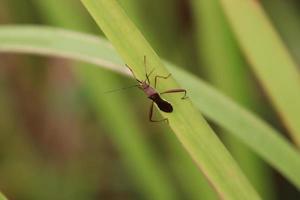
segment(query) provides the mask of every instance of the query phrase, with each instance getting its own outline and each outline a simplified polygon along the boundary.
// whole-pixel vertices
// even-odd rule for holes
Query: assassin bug
[[[144,56],[144,60],[145,72],[146,79],[142,81],[136,78],[136,77],[132,69],[126,64],[126,66],[131,72],[133,76],[136,80],[138,83],[137,87],[144,91],[148,98],[152,100],[149,113],[149,120],[152,122],[160,122],[164,121],[168,122],[168,118],[165,118],[158,120],[153,119],[153,109],[154,103],[157,105],[160,110],[164,112],[169,113],[173,112],[173,107],[170,103],[163,99],[162,99],[160,95],[168,93],[175,93],[184,92],[184,96],[180,99],[187,99],[187,94],[186,96],[187,91],[184,89],[171,89],[160,93],[156,90],[157,82],[159,78],[164,79],[168,79],[171,75],[171,74],[164,76],[156,75],[155,78],[154,89],[150,84],[150,80],[149,78],[152,73],[155,70],[152,70],[149,74],[147,73],[146,64],[146,56]]]

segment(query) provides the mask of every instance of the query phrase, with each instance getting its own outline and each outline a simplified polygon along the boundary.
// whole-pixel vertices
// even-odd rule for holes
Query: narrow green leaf
[[[282,119],[286,126],[289,130],[292,138],[297,145],[300,146],[300,125],[299,121],[300,117],[300,75],[296,65],[276,32],[273,28],[260,5],[259,1],[255,0],[221,0],[224,10],[235,33],[240,45],[249,61],[253,69]]]
[[[300,153],[275,130],[259,118],[237,104],[198,78],[167,63],[168,68],[176,78],[176,80],[184,86],[190,93],[190,99],[192,99],[199,110],[222,127],[226,129],[247,145],[263,159],[277,170],[300,190]],[[117,72],[126,74],[129,72],[123,68],[123,63],[115,51],[107,41],[90,35],[76,33],[55,28],[36,26],[2,26],[0,29],[0,52],[27,53],[39,55],[56,56],[84,61],[108,68]]]
[[[211,83],[226,94],[233,98],[238,103],[248,108],[256,108],[258,107],[251,83],[248,66],[244,60],[237,43],[222,10],[219,0],[192,0],[193,14],[197,32],[198,56],[199,60]],[[221,129],[220,135],[223,141],[239,164],[249,180],[262,197],[264,199],[274,199],[274,194],[272,186],[271,172],[257,156],[247,147],[230,134],[225,133],[225,130]]]
[[[168,118],[170,126],[178,138],[194,160],[198,166],[206,176],[220,196],[224,199],[259,199],[257,194],[247,180],[231,156],[204,119],[189,100],[182,100],[180,95],[170,96],[168,99],[173,103],[174,108],[174,112],[170,114],[162,113],[163,116]],[[155,75],[168,75],[168,71],[164,68],[163,64],[150,46],[126,15],[115,0],[82,0],[83,3],[94,18],[98,24],[117,50],[125,62],[131,67],[138,78],[144,80],[144,70],[143,56],[147,55],[147,64],[148,70],[155,68]],[[180,86],[171,78],[166,81],[161,81],[160,84],[162,91],[168,88],[177,88]]]

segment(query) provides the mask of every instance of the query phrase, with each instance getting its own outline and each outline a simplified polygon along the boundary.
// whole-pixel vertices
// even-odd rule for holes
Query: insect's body
[[[173,108],[171,104],[165,100],[161,98],[161,94],[171,93],[184,92],[184,96],[181,98],[184,99],[187,97],[186,94],[186,90],[184,89],[173,89],[165,91],[159,94],[156,90],[156,85],[158,78],[168,79],[171,75],[170,73],[168,76],[155,76],[155,82],[154,87],[151,87],[149,77],[153,71],[153,69],[148,75],[146,71],[146,80],[142,81],[138,80],[135,76],[131,68],[127,65],[126,65],[132,73],[138,83],[138,87],[145,93],[148,98],[152,100],[152,103],[150,109],[149,116],[149,120],[152,122],[159,122],[164,121],[168,122],[168,119],[166,118],[160,120],[156,120],[152,119],[153,111],[153,104],[155,103],[161,111],[163,111],[169,113],[173,112]],[[146,57],[144,57],[145,68],[146,66]]]
[[[152,87],[144,81],[139,84],[139,88],[142,89],[149,99],[150,99],[157,104],[156,105],[160,108],[159,109],[165,112],[170,113],[173,111],[173,108],[171,104],[165,100],[161,98],[159,93]]]

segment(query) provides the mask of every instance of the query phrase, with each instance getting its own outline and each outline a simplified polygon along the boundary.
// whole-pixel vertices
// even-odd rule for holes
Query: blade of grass
[[[184,101],[178,96],[169,98],[174,105],[175,111],[171,114],[162,113],[163,116],[168,118],[170,126],[178,138],[210,182],[222,199],[259,199],[259,197],[247,180],[226,149],[208,125],[189,100]],[[126,63],[130,66],[139,79],[143,80],[144,76],[144,70],[143,56],[146,55],[148,59],[147,66],[150,70],[155,68],[157,74],[168,74],[167,70],[163,67],[163,64],[144,38],[129,19],[115,0],[105,1],[107,0],[82,0],[83,3],[95,20],[123,58]],[[162,89],[173,88],[179,87],[172,77],[170,80],[161,83]]]
[[[267,18],[258,0],[221,0],[223,8],[226,14],[238,41],[253,69],[273,104],[289,131],[291,137],[299,148],[300,143],[300,125],[299,121],[300,117],[300,80],[299,71],[290,54]]]
[[[199,110],[222,127],[226,129],[247,145],[263,159],[282,174],[300,190],[300,158],[299,153],[279,132],[275,130],[255,115],[243,108],[227,97],[223,95],[211,86],[198,78],[170,64],[166,64],[168,68],[180,83],[189,91],[192,96],[190,96]],[[26,53],[51,56],[56,56],[89,62],[115,71],[119,73],[128,74],[127,70],[123,68],[123,63],[115,51],[107,41],[90,35],[76,33],[55,28],[36,26],[2,26],[0,29],[0,52]]]
[[[189,100],[183,101],[178,95],[169,98],[173,104],[175,110],[172,114],[162,113],[163,116],[168,118],[170,126],[178,138],[210,182],[222,199],[260,199],[226,149],[200,114]],[[83,3],[102,30],[112,43],[120,54],[124,61],[130,66],[139,79],[144,80],[144,70],[143,56],[147,55],[147,66],[150,70],[155,68],[157,74],[164,75],[168,73],[159,58],[147,42],[115,0],[105,1],[107,0],[82,0]],[[161,88],[165,90],[168,88],[176,88],[180,86],[171,77],[170,80],[160,83]]]
[[[203,67],[208,76],[209,79],[215,86],[223,91],[231,97],[237,102],[246,107],[255,108],[255,100],[252,88],[250,88],[251,84],[247,67],[232,33],[230,30],[224,14],[218,0],[192,0],[192,6],[195,19],[195,24],[197,29],[197,33],[199,56],[199,62],[203,61]],[[230,134],[226,134],[224,129],[221,133],[222,139],[240,165],[250,181],[262,197],[264,199],[274,199],[274,193],[272,189],[271,173],[267,169],[260,159],[247,147]]]
[[[186,49],[181,48],[180,44],[184,43],[186,47],[188,46],[187,42],[183,40],[183,36],[179,35],[187,30],[179,31],[178,28],[183,22],[181,20],[182,16],[178,12],[179,3],[174,2],[177,0],[148,0],[144,1],[131,0],[119,1],[120,4],[134,23],[141,31],[143,35],[160,56],[169,59],[167,60],[177,61],[182,60],[176,63],[183,63],[183,57],[187,60],[193,60],[189,58],[194,57],[189,51],[193,51],[190,47],[188,52]],[[218,198],[203,175],[199,171],[198,169],[185,151],[175,137],[165,130],[161,140],[164,141],[165,146],[169,146],[168,150],[176,155],[170,155],[169,157],[171,164],[171,171],[173,171],[176,176],[176,180],[179,180],[180,189],[181,189],[188,199],[193,200],[204,199],[208,199],[212,200]],[[185,174],[182,173],[182,169],[185,169]],[[151,10],[156,12],[148,12]],[[189,65],[193,67],[197,65]],[[172,41],[178,41],[175,43]]]
[[[299,6],[297,1],[292,1],[270,0],[263,0],[261,2],[264,7],[266,11],[270,16],[275,27],[278,31],[284,40],[284,41],[287,45],[288,46],[291,53],[297,62],[298,66],[300,65],[300,38],[299,40],[300,31],[299,18],[300,20]]]

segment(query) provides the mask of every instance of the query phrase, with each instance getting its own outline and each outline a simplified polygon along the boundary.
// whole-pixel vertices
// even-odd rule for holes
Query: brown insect
[[[164,112],[169,113],[173,112],[173,107],[170,103],[163,99],[160,95],[168,93],[175,93],[184,92],[184,96],[180,99],[187,99],[187,94],[186,96],[187,91],[184,89],[171,89],[160,93],[156,90],[157,82],[159,78],[164,79],[168,79],[171,75],[171,74],[164,76],[156,75],[155,78],[154,89],[150,84],[150,80],[149,78],[153,71],[153,69],[148,75],[146,67],[146,56],[144,56],[144,60],[145,72],[146,79],[143,81],[137,79],[132,69],[126,64],[126,65],[129,69],[138,83],[138,85],[137,85],[140,89],[144,91],[148,98],[152,100],[149,113],[149,120],[152,122],[160,122],[164,121],[168,122],[168,118],[165,118],[158,120],[153,119],[153,107],[154,103],[157,105],[160,110]]]

